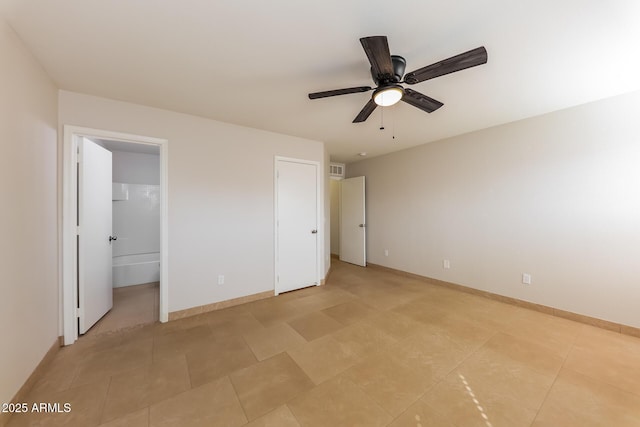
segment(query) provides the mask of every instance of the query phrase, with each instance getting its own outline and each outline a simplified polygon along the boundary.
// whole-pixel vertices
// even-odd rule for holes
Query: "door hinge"
[[[80,226],[77,226],[76,230],[76,234],[79,235],[80,235]]]

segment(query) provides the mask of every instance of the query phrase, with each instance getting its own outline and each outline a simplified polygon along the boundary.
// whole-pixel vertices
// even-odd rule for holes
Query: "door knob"
[[[109,236],[109,242],[117,240],[117,236]]]
[[[313,230],[311,230],[311,232],[312,234],[316,234],[317,232],[317,230],[315,229]]]
[[[360,229],[361,228],[364,228],[365,226],[365,224],[359,224]]]

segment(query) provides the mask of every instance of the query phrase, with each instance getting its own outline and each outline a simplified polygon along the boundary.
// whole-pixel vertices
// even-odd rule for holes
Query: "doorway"
[[[82,267],[84,260],[79,257],[80,237],[83,231],[78,225],[78,218],[83,218],[82,203],[78,203],[81,184],[77,171],[82,169],[77,162],[83,153],[79,152],[85,139],[99,142],[102,146],[111,145],[111,149],[126,147],[134,151],[154,151],[158,153],[159,175],[157,188],[155,192],[159,227],[156,228],[159,251],[156,255],[159,259],[149,262],[148,266],[159,265],[159,284],[157,284],[158,304],[154,314],[155,320],[168,321],[168,296],[167,235],[168,230],[167,213],[167,141],[162,139],[70,126],[64,126],[63,181],[63,211],[61,264],[62,278],[62,317],[64,344],[69,345],[78,339],[78,320],[83,313],[84,307],[78,304],[81,292],[78,287],[80,283],[78,269]],[[139,189],[120,187],[114,185],[113,196],[123,198],[123,191],[129,190],[133,191]],[[117,242],[117,234],[109,233],[109,245]],[[148,278],[149,271],[140,270],[133,274]],[[153,193],[152,188],[144,188],[141,190]],[[137,268],[143,263],[135,262]],[[113,193],[109,190],[109,200]],[[111,259],[109,259],[109,267],[111,270]],[[141,292],[134,292],[139,296]]]
[[[86,332],[87,336],[102,334],[152,323],[159,320],[160,246],[160,177],[159,147],[155,145],[137,144],[108,140],[83,138],[83,145],[91,142],[108,151],[111,155],[112,179],[106,182],[110,196],[106,202],[112,214],[111,227],[108,234],[112,239],[106,247],[110,250],[109,279],[106,287],[113,303],[108,312],[104,308],[95,314],[100,316],[99,321],[86,324],[84,329],[80,328],[81,334]],[[86,303],[83,315],[80,319],[81,323],[91,311]],[[87,169],[86,162],[81,162],[81,170]],[[79,265],[83,266],[83,259],[79,258]],[[100,193],[94,190],[92,196]],[[86,283],[84,289],[91,283]]]

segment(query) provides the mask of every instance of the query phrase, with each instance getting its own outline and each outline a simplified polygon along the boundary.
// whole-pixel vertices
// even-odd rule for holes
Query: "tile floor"
[[[125,329],[153,323],[159,319],[159,282],[124,287],[114,288],[113,293],[113,308],[88,331],[82,338],[91,337],[106,333],[111,333]]]
[[[30,402],[72,403],[71,413],[15,415],[9,426],[226,426],[411,426],[489,427],[548,426],[640,426],[640,340],[381,271],[366,269],[334,261],[329,284],[169,323],[152,325],[86,339],[62,349],[30,394]]]

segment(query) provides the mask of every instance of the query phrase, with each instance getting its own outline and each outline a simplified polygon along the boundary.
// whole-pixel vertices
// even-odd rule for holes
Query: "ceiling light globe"
[[[404,94],[404,91],[402,87],[398,85],[392,85],[390,86],[382,87],[375,90],[373,94],[373,99],[376,104],[383,107],[390,106],[394,105],[401,100]]]

